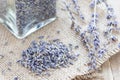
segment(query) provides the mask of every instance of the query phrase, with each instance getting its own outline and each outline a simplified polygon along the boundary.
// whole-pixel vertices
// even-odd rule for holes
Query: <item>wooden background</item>
[[[93,73],[87,75],[81,76],[77,76],[73,79],[71,80],[120,80],[120,51],[119,53],[113,56],[101,66],[99,70],[98,70]]]
[[[102,70],[100,74],[103,76],[104,80],[120,80],[120,51],[119,53],[110,58],[109,60],[102,65]]]

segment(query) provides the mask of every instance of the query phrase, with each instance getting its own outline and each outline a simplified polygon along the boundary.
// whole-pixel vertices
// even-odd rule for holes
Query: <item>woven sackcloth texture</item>
[[[76,75],[82,75],[90,73],[88,70],[88,66],[87,65],[89,61],[88,54],[85,48],[82,44],[78,35],[76,35],[74,31],[70,28],[71,26],[71,21],[69,15],[69,13],[64,9],[66,9],[64,4],[63,4],[62,0],[57,0],[57,20],[52,23],[46,26],[32,34],[26,38],[22,40],[20,40],[14,37],[4,26],[0,25],[0,55],[4,55],[4,58],[0,60],[0,80],[13,80],[16,76],[21,80],[69,80],[73,79]],[[74,62],[74,65],[72,65],[67,68],[63,68],[49,71],[51,75],[52,76],[49,76],[42,74],[38,76],[39,75],[36,75],[27,69],[21,66],[20,64],[16,63],[16,61],[20,59],[22,50],[27,49],[31,41],[35,40],[37,41],[39,36],[43,36],[43,35],[45,36],[44,40],[47,41],[54,39],[60,39],[60,41],[67,45],[71,43],[74,46],[79,45],[79,49],[75,50],[73,49],[72,55],[73,54],[79,53],[80,55],[77,61]],[[119,37],[119,41],[115,43],[111,43],[111,44],[107,46],[108,52],[102,57],[104,58],[98,58],[97,61],[97,67],[99,67],[107,60],[113,55],[119,52],[118,44],[120,40],[120,38],[119,34],[115,36]],[[91,18],[91,15],[92,11],[89,7],[89,4],[91,0],[77,0],[79,1],[78,5],[79,4],[83,13],[85,17],[85,23],[82,23],[82,21],[78,21],[82,28],[83,27],[87,26]],[[97,11],[99,15],[99,19],[98,26],[100,34],[101,44],[105,43],[106,41],[106,40],[103,36],[103,32],[106,26],[105,14],[104,10],[104,6],[100,5],[98,6],[97,7]],[[108,4],[109,3],[115,8],[115,12],[117,15],[117,19],[120,19],[119,12],[117,11],[120,11],[119,4],[118,0],[114,0],[114,3],[112,3],[112,0],[108,0]],[[60,31],[60,34],[57,34],[57,31]],[[66,0],[69,2],[70,2],[70,0]]]

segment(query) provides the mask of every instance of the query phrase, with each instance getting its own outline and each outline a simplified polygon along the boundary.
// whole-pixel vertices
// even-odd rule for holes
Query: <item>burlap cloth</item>
[[[57,3],[57,17],[58,17],[56,21],[39,30],[26,38],[22,40],[20,40],[14,37],[5,27],[1,25],[0,28],[0,55],[4,55],[4,58],[0,60],[0,80],[13,80],[14,78],[14,77],[18,76],[20,80],[69,80],[73,78],[77,75],[82,75],[87,74],[89,73],[87,64],[89,61],[87,52],[80,41],[79,37],[75,33],[74,31],[70,29],[71,22],[67,11],[64,11],[65,7],[61,0],[58,0]],[[79,49],[75,50],[73,50],[73,53],[79,53],[80,55],[78,60],[71,66],[67,68],[63,68],[49,71],[51,75],[52,76],[47,76],[44,74],[37,76],[33,73],[27,69],[16,63],[16,61],[20,59],[21,57],[21,51],[25,49],[29,46],[30,42],[34,40],[38,40],[38,38],[40,35],[44,35],[45,36],[45,40],[48,41],[52,39],[59,39],[64,43],[67,45],[70,43],[74,45],[73,46],[79,45]],[[91,17],[91,12],[92,12],[89,7],[90,0],[78,0],[80,1],[79,4],[84,15],[85,15],[86,21],[84,24],[79,21],[78,23],[80,23],[83,27],[87,25]],[[115,43],[108,46],[108,53],[105,54],[103,58],[98,58],[97,63],[98,61],[98,66],[96,67],[99,67],[109,58],[113,55],[117,53],[119,50],[117,45],[119,44],[117,43]],[[104,7],[102,6],[98,6],[97,8],[97,12],[100,14],[98,26],[100,30],[100,35],[104,35],[103,34],[102,31],[104,30],[105,24],[106,23],[105,16]],[[119,13],[120,9],[118,7],[120,6],[118,0],[114,0],[113,4],[112,1],[113,0],[109,0],[107,1],[111,4],[112,2],[112,5],[115,9],[117,15],[118,15],[117,19],[120,19]],[[107,40],[100,36],[100,40],[101,39],[103,43]],[[57,31],[60,31],[60,34],[57,34]],[[120,38],[118,35],[119,39],[120,39]]]

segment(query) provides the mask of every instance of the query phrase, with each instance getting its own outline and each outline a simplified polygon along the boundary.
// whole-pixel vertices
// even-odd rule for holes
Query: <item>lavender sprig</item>
[[[117,37],[112,33],[115,32],[119,32],[120,30],[120,28],[118,28],[118,20],[117,22],[116,17],[114,13],[114,9],[109,5],[108,6],[107,2],[104,1],[105,6],[106,4],[107,14],[106,18],[107,22],[107,28],[105,32],[104,31],[104,35],[109,41],[110,42],[117,42],[118,41]]]
[[[92,44],[93,42],[93,47],[91,48],[92,50],[92,56],[90,51],[88,54],[89,55],[91,55],[89,57],[91,61],[90,62],[91,64],[89,69],[91,70],[96,69],[96,64],[97,66],[96,59],[96,55],[97,57],[96,53],[98,50],[99,47],[100,49],[100,45],[99,34],[97,30],[97,25],[96,25],[98,18],[98,14],[97,16],[96,10],[97,0],[92,0],[94,3],[94,13],[92,15],[92,19],[88,27],[88,32],[91,34],[89,35],[93,37],[93,38],[92,42],[93,40]],[[94,51],[94,52],[93,53],[93,51]]]
[[[73,15],[73,14],[70,9],[70,5],[68,5],[64,0],[63,4],[64,3],[67,10],[68,11],[72,22],[74,22],[75,18]]]
[[[78,4],[78,0],[72,0],[72,1],[74,5],[74,7],[79,16],[81,20],[84,20],[85,19],[81,11],[80,10],[80,6]]]

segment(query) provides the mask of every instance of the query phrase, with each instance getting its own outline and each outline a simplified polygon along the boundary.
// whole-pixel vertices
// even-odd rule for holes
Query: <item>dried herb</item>
[[[41,73],[48,70],[52,68],[53,69],[64,67],[66,67],[66,66],[71,64],[71,65],[73,64],[73,60],[74,60],[78,57],[74,55],[71,55],[69,49],[61,42],[57,40],[54,41],[54,40],[50,42],[40,41],[38,42],[40,43],[36,43],[34,40],[31,44],[30,47],[22,52],[22,56],[21,60],[18,61],[21,65],[25,67],[38,74],[42,74]]]

